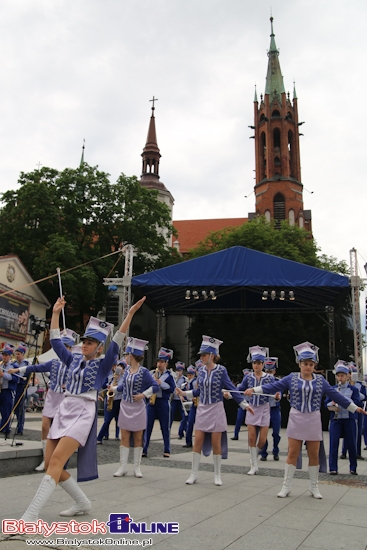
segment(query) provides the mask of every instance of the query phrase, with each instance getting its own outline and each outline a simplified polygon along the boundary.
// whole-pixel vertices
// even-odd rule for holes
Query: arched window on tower
[[[274,149],[275,148],[280,148],[280,141],[281,143],[280,136],[280,130],[279,128],[275,128],[273,132]]]
[[[272,113],[272,118],[280,118],[281,115],[280,114],[279,110],[274,110]]]
[[[280,228],[280,222],[285,219],[285,201],[284,197],[281,193],[277,193],[274,197],[273,201],[274,207],[274,214],[275,226],[276,228]]]
[[[299,227],[302,228],[304,227],[304,220],[303,216],[300,216],[299,219]]]
[[[292,177],[296,178],[295,156],[294,147],[294,135],[293,133],[290,129],[288,132],[288,151],[289,167],[289,171],[290,177]]]
[[[289,212],[289,224],[290,226],[294,226],[295,222],[295,214],[293,209],[290,209]]]
[[[262,113],[260,117],[260,122],[264,121],[266,118],[264,113]]]
[[[274,161],[273,159],[275,176],[278,177],[282,175],[281,156],[281,140],[280,129],[276,127],[273,131],[273,145]]]
[[[270,222],[271,220],[271,212],[268,210],[266,210],[265,213],[265,218],[267,222]]]
[[[260,138],[260,146],[261,150],[260,151],[261,165],[261,169],[260,180],[264,179],[265,178],[267,174],[266,165],[266,136],[264,132],[262,132]]]

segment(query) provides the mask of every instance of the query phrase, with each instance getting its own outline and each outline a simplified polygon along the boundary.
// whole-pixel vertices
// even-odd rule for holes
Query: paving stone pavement
[[[191,487],[185,484],[191,465],[191,451],[183,448],[184,442],[177,439],[177,423],[173,423],[171,457],[164,460],[159,426],[155,426],[147,458],[142,460],[143,479],[134,478],[132,464],[126,477],[118,478],[112,477],[118,466],[119,442],[111,439],[98,446],[99,479],[80,484],[93,505],[90,514],[72,519],[86,529],[90,529],[94,519],[104,526],[111,514],[128,514],[136,529],[149,531],[156,521],[166,525],[179,523],[179,533],[111,533],[101,534],[69,534],[45,536],[0,534],[0,550],[22,550],[30,546],[48,548],[113,548],[131,545],[135,541],[143,548],[143,542],[159,550],[196,548],[215,550],[253,548],[261,549],[302,550],[331,549],[366,550],[367,544],[366,511],[367,493],[367,461],[358,463],[359,476],[349,476],[348,461],[339,460],[339,476],[320,475],[320,488],[323,500],[312,499],[308,490],[307,459],[303,458],[303,470],[297,471],[290,496],[282,500],[276,497],[281,486],[286,453],[286,436],[282,430],[280,459],[277,463],[270,456],[266,462],[260,462],[259,476],[248,476],[249,462],[246,430],[241,431],[239,441],[229,441],[229,457],[222,464],[222,487],[214,486],[212,457],[202,457],[198,482]],[[37,490],[42,474],[33,473],[0,479],[0,520],[19,519]],[[48,525],[61,520],[58,513],[70,505],[70,497],[58,486],[40,515]],[[39,440],[40,422],[33,414],[27,421],[23,442]],[[324,433],[326,450],[328,447],[328,434]],[[89,538],[95,542],[82,542]]]

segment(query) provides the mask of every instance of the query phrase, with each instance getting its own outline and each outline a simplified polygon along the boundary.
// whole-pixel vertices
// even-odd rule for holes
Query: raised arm
[[[146,297],[144,297],[137,302],[130,308],[128,313],[126,317],[122,323],[119,329],[115,334],[106,352],[105,358],[100,363],[101,368],[104,375],[107,376],[113,365],[116,357],[124,341],[125,336],[128,329],[130,325],[134,315],[141,307],[145,301]]]
[[[53,311],[51,320],[50,329],[50,330],[59,329],[59,320],[60,314],[62,310],[65,307],[66,303],[64,296],[62,298],[58,298],[55,303],[53,307]]]

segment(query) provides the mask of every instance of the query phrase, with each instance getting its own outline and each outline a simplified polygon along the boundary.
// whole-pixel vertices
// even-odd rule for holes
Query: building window
[[[265,218],[267,222],[270,222],[271,218],[271,214],[269,210],[266,210],[265,213]]]
[[[280,118],[280,116],[281,116],[279,111],[278,110],[274,110],[272,113],[272,117],[275,118]]]
[[[296,177],[295,156],[294,139],[294,135],[292,131],[288,131],[288,151],[289,165],[289,169],[290,177]]]
[[[295,222],[295,216],[294,211],[295,210],[291,209],[289,211],[289,224],[290,226],[294,226]]]
[[[264,179],[266,176],[266,136],[264,132],[262,132],[260,138],[260,143],[261,151],[260,149],[261,161],[261,175],[260,180]]]
[[[285,219],[285,201],[284,197],[281,193],[277,193],[274,198],[273,202],[274,206],[274,213],[275,227],[278,228],[280,227],[280,222]]]
[[[302,228],[304,227],[304,218],[301,216],[300,215],[299,222],[299,227]]]
[[[274,148],[280,148],[281,141],[280,136],[280,130],[279,128],[275,128],[273,132],[273,140]]]

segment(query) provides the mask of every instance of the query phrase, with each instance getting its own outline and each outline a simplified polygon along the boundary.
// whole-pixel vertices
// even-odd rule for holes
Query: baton
[[[15,376],[21,378],[22,380],[26,380],[27,378],[15,373],[14,373],[12,374],[11,375],[11,376]],[[3,367],[0,367],[0,368],[4,373],[7,372]]]
[[[59,283],[60,297],[61,299],[63,296],[62,285],[61,280],[61,276],[60,269],[58,266],[57,271],[58,279]],[[64,336],[66,334],[66,330],[65,313],[64,308],[62,308],[63,329]]]
[[[276,398],[276,394],[256,394],[254,393],[251,395],[247,397],[256,396],[264,396]],[[225,393],[225,392],[232,393],[245,393],[245,391],[235,390],[230,390],[222,389],[222,392]]]

